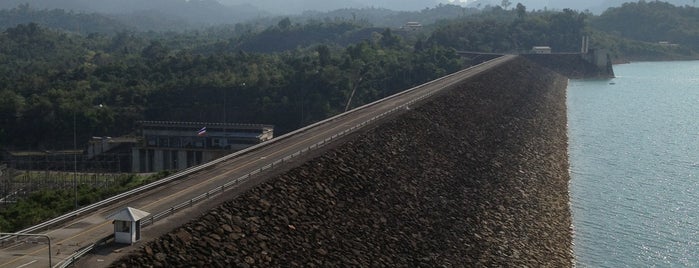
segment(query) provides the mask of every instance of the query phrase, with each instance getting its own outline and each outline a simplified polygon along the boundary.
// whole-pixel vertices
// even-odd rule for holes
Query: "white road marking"
[[[19,268],[20,268],[28,266],[38,261],[39,260],[34,260],[30,262],[19,266],[16,267]]]

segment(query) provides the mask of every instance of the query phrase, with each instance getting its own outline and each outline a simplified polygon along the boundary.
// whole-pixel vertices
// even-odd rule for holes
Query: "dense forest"
[[[441,5],[434,8],[459,17],[441,20],[419,31],[405,31],[374,26],[364,19],[342,17],[306,20],[282,18],[272,24],[249,23],[217,26],[195,30],[169,32],[137,31],[105,16],[58,10],[34,10],[25,5],[9,10],[1,10],[0,23],[5,28],[0,35],[0,117],[0,147],[19,150],[71,148],[73,124],[77,125],[78,141],[85,142],[88,137],[102,135],[115,136],[131,133],[135,120],[162,120],[275,124],[278,133],[283,133],[343,111],[352,92],[357,92],[350,105],[354,107],[465,67],[463,61],[455,54],[456,50],[515,53],[527,51],[537,45],[548,45],[558,52],[579,51],[581,35],[592,36],[593,47],[607,48],[619,59],[653,59],[696,58],[697,8],[678,7],[656,2],[639,2],[612,9],[599,16],[567,9],[562,11],[530,11],[519,3],[511,8],[493,7],[476,12],[457,6]],[[637,27],[646,18],[673,17],[650,27]],[[676,42],[679,46],[662,46],[657,40]],[[417,13],[437,15],[430,8]],[[351,15],[351,9],[332,14]],[[72,31],[73,25],[88,25]]]
[[[580,50],[580,39],[585,31],[587,14],[567,9],[561,12],[527,12],[526,7],[520,4],[513,10],[505,10],[498,8],[472,19],[461,20],[447,24],[435,31],[430,38],[431,42],[462,50],[493,52],[526,52],[534,46],[546,45],[550,46],[557,52],[575,52]]]
[[[231,27],[258,32],[275,25],[281,20],[287,17],[295,22],[303,24],[317,22],[348,21],[365,26],[398,28],[408,21],[419,21],[426,25],[442,20],[459,18],[478,13],[477,9],[464,7],[456,5],[443,4],[417,11],[396,11],[378,8],[348,8],[325,12],[306,12],[302,14],[286,16],[272,16],[262,12],[251,12],[246,15],[233,15],[214,21],[215,17],[206,22],[199,18],[210,18],[211,16],[202,13],[207,10],[201,10],[187,16],[180,16],[174,11],[149,9],[145,10],[136,10],[126,13],[98,13],[66,9],[38,9],[28,4],[23,4],[0,10],[0,29],[4,29],[14,27],[19,24],[36,23],[43,27],[84,34],[98,33],[105,34],[113,34],[120,31],[153,31],[157,32],[170,31],[180,32],[194,30],[200,30],[206,27]],[[236,12],[241,13],[248,9],[244,9]]]
[[[70,145],[74,115],[81,141],[90,136],[127,134],[136,120],[163,120],[221,122],[225,116],[228,122],[274,124],[280,134],[344,110],[351,91],[356,90],[352,106],[362,104],[457,70],[464,67],[453,51],[439,46],[424,47],[417,50],[387,29],[373,35],[371,39],[344,47],[317,45],[270,54],[248,53],[242,50],[231,52],[229,47],[212,45],[206,38],[198,39],[196,34],[175,34],[155,40],[126,33],[109,36],[96,35],[82,36],[46,29],[32,23],[7,29],[0,37],[0,70],[4,75],[0,79],[0,138],[3,145],[21,149],[61,149]],[[294,31],[285,21],[280,21],[279,32]],[[211,51],[195,52],[202,43]]]
[[[634,3],[626,3],[617,8],[611,8],[598,17],[595,18],[590,22],[593,27],[614,35],[630,39],[656,43],[662,41],[666,41],[683,45],[696,50],[699,49],[699,9],[690,6],[678,7],[665,2],[653,1],[646,2],[643,1]]]
[[[431,42],[460,50],[499,52],[508,53],[527,52],[532,46],[543,45],[551,46],[554,52],[579,52],[582,35],[589,36],[591,41],[590,48],[601,48],[609,50],[617,63],[632,60],[655,60],[698,59],[699,41],[697,33],[699,26],[699,9],[689,6],[677,7],[664,2],[649,2],[641,1],[637,3],[628,3],[616,8],[611,8],[600,16],[596,16],[591,13],[565,9],[561,11],[528,11],[524,5],[518,4],[509,10],[497,6],[476,14],[459,19],[443,21],[438,23],[430,38]],[[670,42],[662,45],[661,41]]]
[[[199,28],[177,18],[140,13],[119,16],[60,10],[35,10],[26,5],[0,11],[0,150],[56,150],[72,148],[74,126],[80,148],[92,136],[115,136],[132,134],[136,120],[159,120],[273,124],[278,135],[397,92],[466,67],[470,64],[456,54],[458,50],[509,53],[526,53],[535,45],[549,45],[557,52],[577,52],[583,35],[591,36],[591,48],[607,48],[617,60],[697,59],[699,19],[697,8],[678,7],[658,2],[638,2],[611,9],[599,16],[568,9],[561,11],[530,11],[520,4],[505,8],[498,6],[477,10],[444,4],[417,12],[398,12],[379,9],[350,9],[280,18],[260,18],[247,23]],[[70,190],[43,191],[0,211],[0,230],[14,230],[71,209]],[[83,205],[147,181],[131,176],[114,189],[98,190],[81,186],[79,203]],[[397,28],[408,21],[420,21],[428,25],[415,31]]]

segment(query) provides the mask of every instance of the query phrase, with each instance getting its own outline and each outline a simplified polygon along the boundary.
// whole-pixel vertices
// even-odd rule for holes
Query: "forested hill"
[[[12,28],[20,24],[24,24],[35,23],[42,26],[67,31],[86,34],[91,33],[115,33],[120,31],[137,29],[114,18],[94,13],[79,13],[68,11],[62,9],[46,10],[38,10],[32,9],[27,5],[22,5],[15,8],[9,9],[0,9],[0,29]]]
[[[595,18],[591,22],[592,26],[611,34],[621,36],[626,38],[656,43],[660,41],[666,41],[683,45],[695,49],[699,49],[699,9],[688,6],[675,6],[665,2],[655,1],[641,2],[623,4],[621,7],[609,9],[600,16]]]
[[[622,62],[633,60],[655,60],[698,59],[699,41],[697,37],[699,15],[696,8],[688,7],[677,7],[664,3],[657,2],[647,3],[639,2],[612,9],[600,16],[568,9],[561,11],[528,11],[526,6],[519,4],[512,9],[504,9],[500,7],[494,7],[474,15],[439,23],[429,39],[430,42],[462,50],[506,53],[527,52],[534,46],[546,45],[552,47],[554,52],[580,52],[581,37],[585,35],[591,37],[590,49],[607,49],[615,61]],[[660,44],[659,41],[668,41],[679,45]]]
[[[477,14],[480,10],[473,8],[468,8],[457,5],[445,4],[440,4],[433,7],[423,9],[419,11],[395,11],[387,9],[377,8],[348,8],[325,12],[306,12],[299,16],[292,16],[301,19],[310,19],[341,18],[346,20],[359,21],[363,21],[375,26],[382,27],[401,27],[407,22],[412,21],[419,22],[424,25],[429,25],[441,20],[461,18]]]
[[[125,17],[125,22],[132,20],[139,22],[140,17],[145,15],[162,18],[174,18],[178,20],[184,20],[193,25],[232,24],[249,20],[261,16],[268,16],[268,13],[248,5],[225,6],[215,0],[120,0],[116,1],[112,0],[4,0],[0,2],[0,9],[11,9],[22,5],[26,5],[38,10],[48,10],[59,9],[81,13],[97,13]]]
[[[345,21],[368,26],[398,28],[410,21],[417,21],[427,26],[441,20],[470,16],[479,12],[476,8],[466,8],[456,5],[440,5],[418,11],[396,11],[378,8],[362,8],[342,9],[326,12],[307,12],[299,15],[281,16],[265,16],[265,13],[249,13],[240,16],[235,14],[249,12],[244,9],[233,9],[237,12],[230,13],[221,20],[210,19],[206,10],[195,9],[187,16],[181,16],[172,11],[152,9],[134,10],[129,12],[115,13],[75,10],[69,8],[47,9],[32,5],[23,4],[4,9],[0,8],[0,29],[5,29],[19,24],[36,23],[45,27],[85,34],[95,33],[110,34],[125,30],[136,31],[174,31],[201,30],[210,25],[235,25],[239,28],[247,30],[252,28],[256,31],[272,26],[276,26],[278,22],[286,17],[290,18],[294,24],[304,24],[308,22],[326,22]],[[205,23],[201,18],[209,18],[209,22]],[[221,12],[232,9],[225,7]]]
[[[555,52],[577,52],[580,48],[580,38],[584,33],[586,25],[587,14],[569,10],[561,12],[527,12],[525,7],[521,5],[515,10],[504,10],[497,8],[473,18],[452,21],[435,30],[430,38],[430,42],[440,44],[460,50],[488,52],[528,52],[533,46],[544,45],[551,46]]]
[[[27,4],[23,4],[10,8],[0,9],[0,29],[14,27],[19,24],[36,23],[45,27],[84,34],[98,33],[105,34],[113,34],[120,31],[138,31],[142,32],[151,31],[183,31],[202,28],[211,23],[233,23],[248,20],[250,16],[238,17],[230,13],[226,20],[212,20],[206,11],[194,10],[188,15],[194,17],[179,16],[167,11],[151,10],[143,10],[117,14],[99,13],[91,11],[78,11],[67,9],[41,9]],[[209,22],[200,18],[209,18]]]
[[[286,18],[264,27],[257,24],[242,24],[179,32],[138,32],[120,31],[108,34],[77,34],[70,28],[71,20],[66,18],[64,23],[69,32],[46,28],[36,23],[21,24],[0,31],[0,146],[15,149],[62,149],[72,147],[73,117],[77,125],[78,141],[85,141],[92,136],[116,136],[132,132],[135,120],[156,120],[226,122],[274,124],[278,135],[343,111],[353,94],[349,107],[355,107],[465,67],[455,50],[469,50],[487,52],[527,52],[535,45],[549,45],[557,52],[579,52],[581,36],[592,36],[591,48],[609,48],[617,59],[694,59],[698,56],[688,45],[664,46],[654,41],[641,41],[618,37],[590,26],[590,21],[600,24],[618,10],[612,10],[598,18],[588,13],[573,11],[528,11],[522,4],[508,10],[498,7],[440,22],[421,31],[410,32],[371,27],[365,22],[344,18],[317,20],[309,22]],[[695,35],[690,26],[697,9],[670,7],[662,15],[678,14],[679,19],[666,21],[680,27],[670,33],[685,41],[667,40],[673,42],[691,42]],[[2,14],[53,15],[96,22],[92,26],[106,29],[119,24],[99,16],[59,11],[34,11],[17,8]],[[656,2],[624,5],[620,10],[636,7],[664,6]]]
[[[274,54],[257,54],[240,51],[216,51],[216,46],[208,46],[216,39],[198,32],[150,37],[123,33],[112,36],[102,35],[79,36],[45,29],[34,23],[7,29],[0,36],[0,128],[0,146],[15,149],[62,149],[71,147],[73,119],[75,115],[79,141],[85,141],[91,136],[115,136],[131,132],[135,120],[162,120],[220,122],[225,118],[229,122],[274,124],[278,133],[286,132],[343,111],[354,91],[350,107],[355,107],[460,69],[464,66],[454,51],[437,46],[415,48],[389,30],[374,34],[375,38],[345,47],[317,45]]]

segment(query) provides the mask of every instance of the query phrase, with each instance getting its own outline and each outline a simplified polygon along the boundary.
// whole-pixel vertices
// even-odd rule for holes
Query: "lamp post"
[[[36,234],[16,233],[0,233],[0,235],[7,236],[38,236],[46,238],[48,241],[48,253],[49,267],[52,267],[52,263],[51,246],[51,240],[49,236],[45,234]]]
[[[77,145],[76,119],[76,115],[77,111],[74,111],[73,118],[73,129],[74,153],[73,151],[74,157],[74,169],[73,180],[74,200],[75,210],[79,209],[78,208],[77,189]]]

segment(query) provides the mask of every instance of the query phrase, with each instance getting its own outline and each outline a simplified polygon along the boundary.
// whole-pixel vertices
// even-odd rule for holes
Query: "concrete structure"
[[[88,145],[85,157],[86,165],[88,165],[90,170],[113,172],[129,172],[132,170],[131,163],[132,149],[139,141],[137,137],[129,136],[125,136],[121,137],[92,137],[88,144]]]
[[[76,160],[82,162],[83,156],[83,150],[62,150],[50,151],[3,151],[3,159],[9,168],[21,170],[48,170],[69,171],[73,171],[74,167],[74,163]]]
[[[273,138],[273,126],[268,125],[215,123],[183,122],[139,121],[140,142],[132,150],[132,172],[155,172],[166,170],[182,169],[207,162],[227,154],[237,151]]]
[[[679,44],[672,43],[668,41],[661,41],[657,43],[660,45],[666,47],[679,47]]]
[[[537,54],[551,54],[552,50],[551,47],[547,46],[534,46],[532,49],[532,53]]]
[[[423,25],[421,23],[417,22],[407,22],[406,24],[401,27],[401,29],[406,30],[414,31],[417,30],[422,29]]]
[[[108,220],[113,220],[114,230],[114,238],[116,243],[128,244],[132,244],[140,240],[141,234],[140,220],[150,215],[150,213],[130,207],[127,207],[112,214],[107,217]]]

